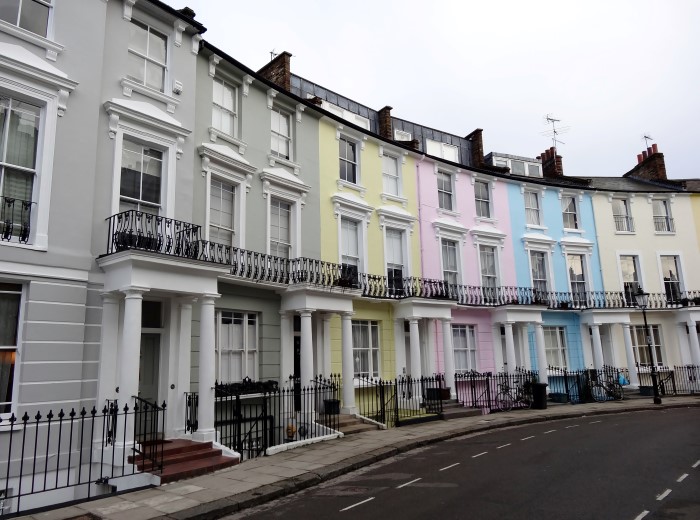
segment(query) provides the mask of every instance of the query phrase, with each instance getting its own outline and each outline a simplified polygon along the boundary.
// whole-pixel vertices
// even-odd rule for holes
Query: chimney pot
[[[648,147],[647,150],[648,155],[651,156],[653,154],[652,147]]]
[[[656,143],[653,143],[651,149],[652,147],[652,153],[658,153],[658,147]]]
[[[638,164],[642,162],[643,160],[643,155],[641,153],[637,154],[637,156]]]
[[[642,152],[643,160],[646,160],[648,157],[648,152],[645,150]]]

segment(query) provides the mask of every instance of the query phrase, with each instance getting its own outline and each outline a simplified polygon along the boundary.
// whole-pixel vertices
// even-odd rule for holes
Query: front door
[[[159,404],[158,393],[160,350],[160,334],[156,333],[143,333],[141,337],[139,375],[139,385],[138,396],[152,404]]]

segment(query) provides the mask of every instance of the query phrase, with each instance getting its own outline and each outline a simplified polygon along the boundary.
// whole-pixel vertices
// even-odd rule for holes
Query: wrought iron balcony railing
[[[614,219],[615,223],[616,231],[627,232],[634,232],[635,230],[634,221],[633,217],[624,215],[614,215]]]
[[[10,197],[0,197],[0,240],[8,242],[28,243],[31,231],[32,209],[36,204],[35,202],[22,200]]]
[[[451,301],[458,305],[477,307],[495,307],[507,305],[535,305],[554,310],[617,309],[635,308],[635,300],[623,291],[580,291],[566,292],[544,291],[529,287],[504,286],[492,287],[452,284],[442,280],[417,277],[391,277],[358,272],[357,266],[303,257],[288,259],[203,240],[201,226],[133,210],[108,217],[109,236],[106,256],[127,250],[138,250],[229,266],[231,275],[250,281],[282,285],[305,284],[342,290],[355,290],[361,297],[394,300],[413,298]],[[649,309],[675,308],[691,305],[700,305],[700,291],[668,292],[650,294]]]
[[[673,217],[661,216],[653,216],[654,221],[655,231],[658,232],[666,232],[675,233],[675,226]]]

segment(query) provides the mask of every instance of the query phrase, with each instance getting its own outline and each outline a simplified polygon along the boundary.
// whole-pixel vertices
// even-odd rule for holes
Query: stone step
[[[442,415],[444,420],[457,419],[455,418],[478,416],[482,415],[481,409],[469,408],[459,406],[459,408],[452,408],[444,409]]]
[[[169,465],[165,466],[160,474],[161,484],[202,475],[238,464],[240,459],[224,456],[216,456]]]
[[[357,423],[359,424],[348,425],[341,428],[340,427],[340,431],[345,435],[349,435],[359,433],[367,431],[377,430],[379,428],[375,425],[362,423]]]

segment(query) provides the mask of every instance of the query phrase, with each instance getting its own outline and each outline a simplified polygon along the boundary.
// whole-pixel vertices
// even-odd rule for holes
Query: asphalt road
[[[341,477],[305,491],[235,515],[228,519],[338,519],[346,518],[411,520],[416,519],[592,519],[597,520],[700,519],[700,409],[695,408],[576,418],[502,430],[448,441],[402,455]]]

